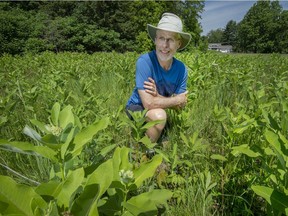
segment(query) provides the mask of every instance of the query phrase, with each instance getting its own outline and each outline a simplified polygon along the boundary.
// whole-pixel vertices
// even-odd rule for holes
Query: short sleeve
[[[136,64],[136,88],[140,90],[144,90],[144,81],[148,81],[148,77],[152,77],[152,70],[150,66],[149,68],[149,65],[145,59],[140,57],[137,61]]]

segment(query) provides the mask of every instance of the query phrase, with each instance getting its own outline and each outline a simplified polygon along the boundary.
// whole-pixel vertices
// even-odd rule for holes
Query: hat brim
[[[183,32],[174,31],[168,30],[170,29],[158,28],[152,25],[148,24],[147,26],[147,30],[149,35],[153,42],[155,42],[156,35],[156,31],[159,30],[163,30],[171,32],[179,33],[181,36],[181,45],[178,50],[182,50],[186,48],[186,47],[190,42],[192,37],[191,34]]]

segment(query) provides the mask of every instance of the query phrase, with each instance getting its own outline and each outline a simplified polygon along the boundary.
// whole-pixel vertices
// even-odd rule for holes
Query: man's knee
[[[166,122],[167,116],[166,111],[163,109],[157,108],[159,109],[153,109],[148,111],[146,115],[149,120],[151,121],[160,120],[165,120]]]

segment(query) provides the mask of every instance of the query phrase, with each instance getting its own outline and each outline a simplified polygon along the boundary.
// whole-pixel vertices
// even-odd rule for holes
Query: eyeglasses
[[[160,36],[161,37],[156,37],[156,41],[157,39],[159,43],[163,44],[167,42],[169,45],[175,45],[177,41],[177,39],[171,38],[167,38]]]

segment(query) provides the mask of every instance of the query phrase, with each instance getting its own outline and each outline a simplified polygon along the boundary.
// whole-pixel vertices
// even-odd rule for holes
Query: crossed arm
[[[144,82],[144,86],[145,90],[138,90],[141,100],[143,104],[144,108],[149,110],[151,109],[160,108],[164,109],[169,108],[174,108],[178,109],[180,108],[184,108],[187,102],[187,95],[188,91],[185,92],[180,94],[175,95],[171,97],[165,97],[159,94],[158,94],[155,82],[152,78],[147,78],[150,80]]]

